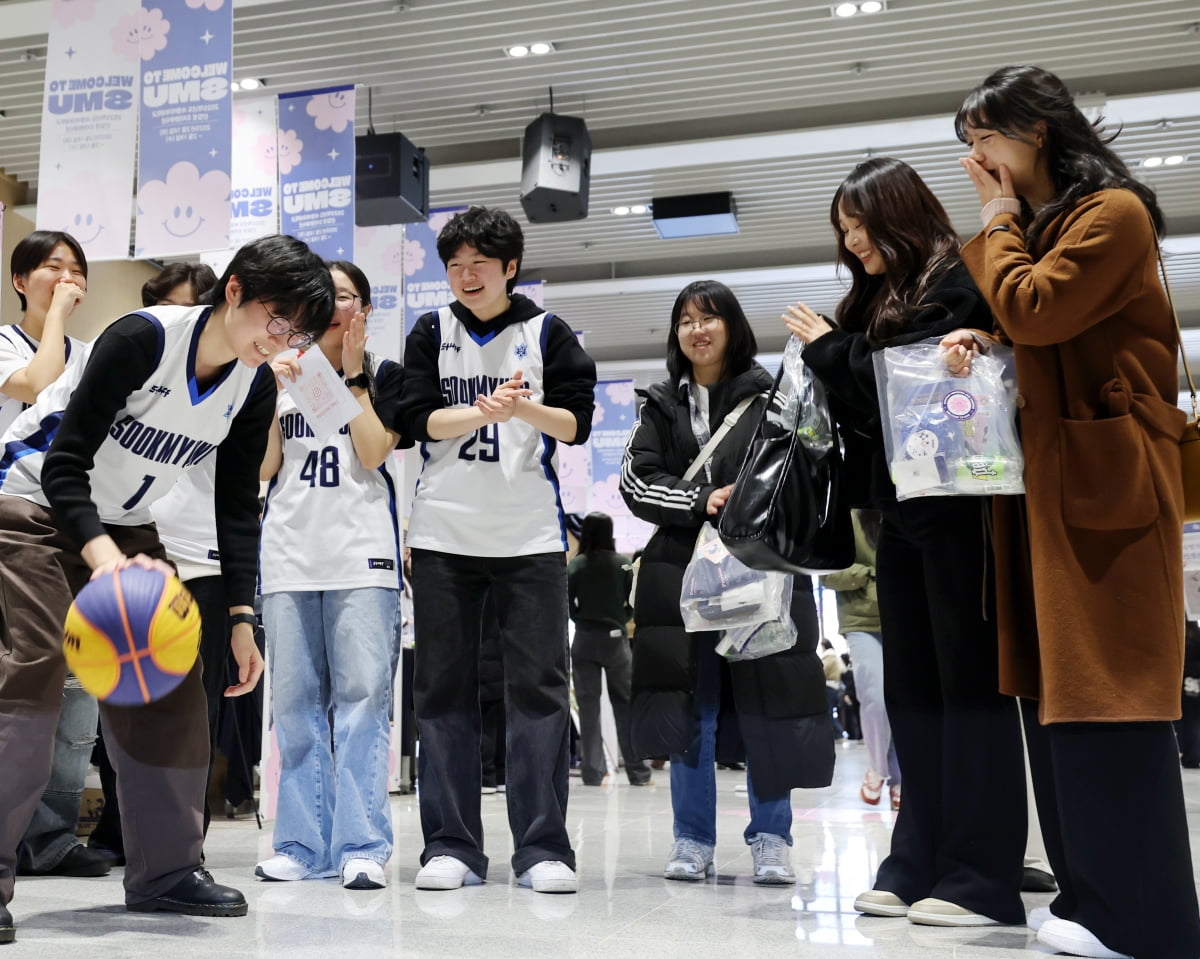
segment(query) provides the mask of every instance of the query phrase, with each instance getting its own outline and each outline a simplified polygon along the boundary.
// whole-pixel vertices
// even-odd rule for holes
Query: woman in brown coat
[[[994,512],[1002,691],[1022,697],[1038,808],[1060,894],[1048,909],[1029,916],[1041,942],[1077,956],[1197,959],[1200,930],[1176,744],[1170,722],[1178,717],[1183,655],[1180,440],[1184,416],[1177,408],[1177,353],[1171,311],[1156,272],[1156,239],[1163,221],[1152,191],[1137,181],[1076,106],[1059,78],[1036,67],[1000,69],[968,95],[956,118],[956,130],[971,152],[961,162],[980,192],[984,230],[961,250],[964,261],[989,303],[1002,336],[1015,346],[1026,497],[997,498]],[[946,338],[951,369],[968,365],[973,341],[961,331]]]

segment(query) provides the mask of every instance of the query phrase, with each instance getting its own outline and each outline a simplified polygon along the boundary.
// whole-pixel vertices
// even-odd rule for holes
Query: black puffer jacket
[[[698,720],[692,702],[695,674],[694,645],[714,643],[714,633],[686,633],[678,607],[683,575],[700,528],[707,519],[706,506],[711,491],[734,482],[766,399],[756,399],[722,442],[711,460],[711,481],[681,479],[700,450],[691,429],[687,385],[675,387],[668,380],[644,392],[645,401],[625,451],[620,483],[623,496],[635,516],[659,526],[641,557],[634,619],[631,742],[638,758],[685,752],[693,740]],[[799,576],[794,581],[792,613],[800,635],[793,649],[757,660],[729,663],[722,671],[722,710],[718,725],[718,758],[734,756],[739,735],[760,797],[778,797],[791,788],[823,787],[831,783],[834,760],[833,739],[826,700],[823,668],[815,652],[818,634],[810,580]],[[748,372],[710,386],[710,430],[714,433],[726,416],[744,397],[766,393],[773,379],[756,363]]]

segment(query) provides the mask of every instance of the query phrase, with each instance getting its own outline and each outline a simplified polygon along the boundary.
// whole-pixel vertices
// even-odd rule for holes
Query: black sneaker
[[[156,898],[136,903],[126,903],[127,911],[142,912],[164,911],[189,915],[220,917],[234,917],[247,915],[248,905],[242,893],[234,888],[216,884],[211,875],[203,867],[197,867],[165,894]]]
[[[10,943],[15,941],[15,928],[11,914],[5,906],[0,903],[0,944]]]

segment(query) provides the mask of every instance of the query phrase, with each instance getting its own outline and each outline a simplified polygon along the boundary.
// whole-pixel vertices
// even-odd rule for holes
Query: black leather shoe
[[[1026,866],[1023,870],[1023,878],[1021,888],[1022,892],[1052,893],[1058,891],[1058,885],[1052,873],[1041,869]]]
[[[209,872],[202,867],[198,867],[165,894],[156,898],[136,903],[127,903],[127,911],[144,912],[163,911],[191,915],[217,917],[234,917],[247,915],[248,905],[242,893],[234,888],[216,884]]]
[[[98,877],[108,874],[111,869],[111,861],[105,856],[80,844],[75,844],[58,863],[46,870],[35,870],[18,866],[18,875],[31,876]]]
[[[93,852],[102,857],[114,867],[125,866],[126,862],[124,852],[100,843],[94,843],[89,840],[88,849]]]
[[[10,943],[15,941],[15,927],[10,913],[4,905],[0,905],[0,944]]]

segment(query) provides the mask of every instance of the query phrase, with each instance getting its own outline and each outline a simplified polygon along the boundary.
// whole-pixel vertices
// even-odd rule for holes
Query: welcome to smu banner
[[[353,85],[279,95],[277,155],[281,203],[281,231],[304,241],[316,252],[327,259],[354,259],[354,178],[355,150],[354,127],[355,93]]]
[[[140,256],[175,255],[228,248],[232,97],[229,84],[232,49],[232,0],[146,0],[139,21],[142,83],[135,255]]]
[[[141,7],[139,0],[79,0],[53,3],[47,44],[36,228],[68,231],[78,240],[90,260],[123,259],[129,255],[129,227],[133,195],[133,174],[136,149]]]

